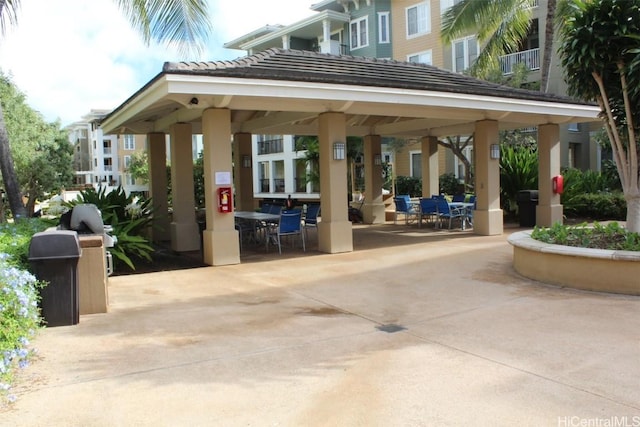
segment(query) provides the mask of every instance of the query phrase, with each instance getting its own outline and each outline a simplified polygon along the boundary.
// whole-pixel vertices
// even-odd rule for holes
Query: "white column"
[[[558,125],[554,124],[546,124],[538,127],[539,180],[538,189],[539,202],[536,208],[536,225],[549,227],[554,223],[563,223],[563,207],[560,202],[561,196],[553,192],[552,187],[552,178],[560,174],[560,160],[561,148]]]
[[[282,43],[283,49],[290,49],[290,39],[288,35],[283,35],[282,38]]]
[[[171,162],[172,196],[173,218],[170,226],[171,236],[171,248],[178,252],[195,251],[200,249],[200,240],[199,229],[196,221],[194,187],[192,140],[192,128],[190,123],[177,123],[171,126],[170,141]]]
[[[165,134],[156,132],[147,134],[147,150],[149,166],[149,187],[150,195],[154,208],[154,226],[152,230],[152,238],[154,242],[167,241],[171,239],[167,189],[168,185],[167,180],[167,174],[166,141]]]
[[[475,126],[474,149],[476,157],[475,189],[477,197],[477,208],[474,214],[474,233],[482,235],[498,235],[503,233],[503,213],[500,207],[500,186],[499,159],[490,159],[490,146],[499,143],[498,121],[485,120],[476,122]]]
[[[203,257],[206,264],[217,266],[240,263],[240,256],[238,234],[235,225],[233,211],[229,213],[222,213],[218,211],[217,197],[218,189],[222,187],[230,187],[233,174],[232,165],[231,122],[230,110],[225,109],[207,109],[203,111],[202,122],[204,172],[206,219],[206,229],[203,233]]]

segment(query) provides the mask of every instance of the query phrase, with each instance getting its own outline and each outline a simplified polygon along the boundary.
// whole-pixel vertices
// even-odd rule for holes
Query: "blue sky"
[[[163,46],[145,46],[138,35],[130,27],[112,0],[23,0],[18,25],[8,30],[0,44],[0,67],[4,73],[11,75],[15,84],[27,95],[27,101],[31,107],[41,112],[47,121],[60,120],[63,126],[78,120],[92,109],[113,109],[160,72],[164,62],[185,59]],[[264,25],[290,24],[313,14],[309,7],[320,0],[209,0],[214,30],[207,52],[195,60],[210,60],[233,59],[245,54],[241,51],[224,49],[223,44]]]

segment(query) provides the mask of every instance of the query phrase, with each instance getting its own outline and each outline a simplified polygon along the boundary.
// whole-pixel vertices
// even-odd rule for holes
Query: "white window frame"
[[[135,135],[131,134],[125,134],[123,137],[123,146],[124,150],[135,150]]]
[[[123,161],[124,167],[125,169],[129,167],[131,163],[131,155],[127,155],[123,156]]]
[[[381,44],[386,44],[390,43],[390,12],[378,12],[378,36],[379,34],[378,42]]]
[[[350,49],[353,50],[363,48],[369,46],[369,34],[368,15],[360,18],[352,20],[349,25],[350,33]],[[365,31],[364,36],[365,40],[362,39],[362,25],[364,21]],[[356,27],[356,32],[353,31],[354,24]],[[355,45],[354,42],[354,34],[355,36]]]
[[[469,68],[475,60],[476,60],[480,50],[478,41],[476,36],[474,35],[454,40],[451,47],[452,51],[452,70],[457,73],[461,73],[465,70]],[[458,70],[456,66],[456,45],[463,42],[463,48],[464,50],[463,57],[464,61],[463,68],[464,69]],[[475,42],[476,57],[471,62],[469,52],[469,44],[470,40]]]
[[[406,8],[405,9],[406,37],[409,39],[431,33],[431,22],[430,1],[424,1],[426,2],[419,3]],[[411,10],[416,9],[416,21],[415,25],[416,27],[415,32],[411,32],[411,27],[409,15]],[[421,11],[424,16],[423,20],[420,19]]]
[[[410,166],[410,176],[414,178],[422,178],[422,169],[420,164],[420,170],[416,170],[414,167],[414,156],[420,156],[421,163],[422,165],[422,154],[421,150],[413,150],[409,152]],[[415,175],[419,174],[419,176]]]
[[[425,51],[419,52],[413,54],[407,55],[407,61],[410,62],[425,64],[429,65],[433,65],[433,61],[432,50],[430,49]],[[412,58],[416,58],[419,60],[417,61],[413,61]],[[425,58],[428,57],[428,61],[424,61],[423,59],[427,59]]]

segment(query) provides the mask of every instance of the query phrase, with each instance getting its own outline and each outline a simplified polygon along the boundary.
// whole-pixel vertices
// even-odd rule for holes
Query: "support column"
[[[164,133],[155,132],[147,134],[147,151],[149,167],[149,190],[152,200],[154,208],[154,226],[151,231],[153,242],[169,241],[171,238],[169,213],[168,204],[168,194],[166,146],[166,139]]]
[[[422,166],[422,196],[428,198],[439,193],[439,181],[438,142],[437,137],[431,136],[421,138]]]
[[[200,249],[199,229],[196,221],[193,170],[192,137],[192,128],[190,123],[177,123],[171,126],[170,136],[172,195],[173,218],[170,226],[171,236],[171,248],[177,252],[196,251]]]
[[[253,180],[252,157],[252,135],[249,133],[236,133],[233,138],[235,149],[233,150],[234,154],[234,158],[235,172],[234,176],[235,198],[235,210],[250,211],[254,210],[254,197]],[[248,165],[244,163],[248,160]]]
[[[240,264],[240,255],[238,233],[235,229],[234,213],[218,213],[217,194],[219,187],[231,187],[233,174],[232,165],[231,122],[230,110],[224,109],[205,109],[202,118],[203,146],[204,175],[206,218],[206,229],[203,233],[203,261],[207,264],[215,266],[235,264]]]
[[[321,252],[332,253],[349,252],[353,251],[352,225],[348,218],[347,173],[347,160],[334,160],[334,143],[339,142],[345,144],[346,153],[346,130],[345,117],[343,113],[328,112],[320,115],[318,128],[321,201],[322,210],[321,219],[318,225],[318,247]]]
[[[382,164],[381,135],[368,135],[364,137],[364,167],[365,189],[365,197],[362,209],[364,223],[373,224],[380,224],[385,222],[385,207],[382,196],[382,187],[383,183],[382,174]],[[379,164],[375,163],[378,158]]]
[[[499,143],[498,121],[485,120],[476,122],[475,127],[474,148],[476,159],[475,188],[477,199],[477,208],[474,213],[474,233],[482,235],[498,235],[503,233],[503,213],[500,207],[500,186],[499,159],[490,159],[490,146]]]
[[[536,210],[536,225],[549,227],[555,223],[563,223],[563,207],[560,201],[561,195],[553,193],[552,186],[552,178],[560,173],[560,161],[561,147],[559,135],[559,126],[555,124],[547,124],[538,126],[538,150],[539,164],[538,191],[539,201]]]

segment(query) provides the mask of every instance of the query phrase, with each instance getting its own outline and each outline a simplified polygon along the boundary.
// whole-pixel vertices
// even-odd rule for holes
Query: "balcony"
[[[258,142],[258,154],[260,155],[276,153],[280,153],[283,152],[283,138],[273,138],[275,139],[264,140]]]
[[[540,48],[530,49],[531,50],[522,51],[500,57],[500,64],[503,75],[509,75],[513,73],[513,69],[516,64],[525,63],[529,70],[540,70]]]

